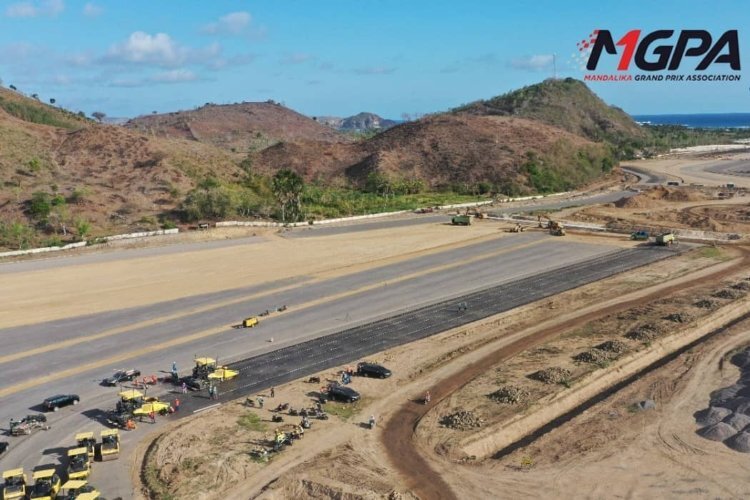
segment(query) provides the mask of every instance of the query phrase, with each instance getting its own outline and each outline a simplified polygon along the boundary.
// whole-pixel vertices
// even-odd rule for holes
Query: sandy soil
[[[730,176],[704,171],[706,167],[714,165],[718,162],[734,160],[749,160],[750,156],[747,152],[741,153],[701,151],[696,153],[669,155],[664,157],[646,160],[630,161],[624,166],[630,165],[666,175],[671,179],[684,181],[685,184],[699,184],[709,186],[722,186],[731,181],[738,187],[750,188],[750,177],[742,176]]]
[[[157,256],[75,265],[37,271],[3,274],[0,292],[0,327],[7,327],[111,310],[139,306],[190,296],[275,281],[296,276],[310,276],[316,279],[324,279],[455,247],[463,246],[486,239],[505,236],[494,222],[473,225],[461,232],[446,224],[435,224],[367,231],[320,237],[288,239],[273,231],[255,231],[264,239],[260,242],[214,249],[203,249]],[[199,233],[193,233],[192,239],[209,238]],[[199,271],[210,267],[211,273]],[[221,229],[224,233],[231,234],[231,230]],[[239,234],[247,234],[241,228]]]
[[[611,228],[620,228],[643,229],[655,232],[661,229],[689,229],[727,233],[744,234],[750,233],[750,198],[743,191],[730,198],[719,197],[720,190],[709,188],[692,188],[688,187],[666,188],[661,186],[645,190],[632,197],[613,203],[579,209],[567,210],[563,214],[566,219],[607,224]]]
[[[391,462],[385,459],[388,451],[380,439],[380,430],[373,432],[359,427],[371,413],[384,423],[405,400],[411,407],[424,408],[407,401],[418,397],[426,387],[442,378],[446,369],[459,370],[499,341],[504,341],[525,328],[533,328],[549,315],[550,309],[557,310],[562,316],[578,314],[586,305],[626,296],[630,293],[643,294],[637,290],[683,276],[692,271],[721,262],[716,255],[706,256],[696,253],[656,264],[633,275],[621,275],[500,315],[483,324],[445,333],[420,342],[389,351],[375,358],[394,370],[394,377],[385,381],[355,379],[354,386],[366,396],[357,413],[347,418],[317,422],[303,440],[266,464],[259,464],[246,458],[258,438],[247,433],[240,439],[243,431],[234,423],[242,412],[252,411],[236,405],[192,418],[180,424],[179,430],[165,434],[150,455],[147,463],[164,464],[160,485],[171,492],[191,492],[197,496],[196,485],[202,477],[220,477],[220,483],[209,481],[211,488],[201,488],[199,498],[245,498],[259,494],[263,498],[409,498],[410,483],[404,483]],[[306,404],[317,388],[303,382],[297,382],[278,389],[275,401],[289,401],[293,406]],[[231,445],[212,446],[218,429],[223,429]],[[211,458],[196,469],[192,457],[220,457]],[[335,378],[337,373],[322,373],[320,378]],[[414,363],[414,352],[419,352],[420,363]],[[261,416],[266,420],[271,415],[264,409]],[[222,422],[214,433],[212,422]]]

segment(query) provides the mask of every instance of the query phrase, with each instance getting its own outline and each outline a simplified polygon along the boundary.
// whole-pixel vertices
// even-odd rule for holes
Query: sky
[[[630,30],[702,29],[718,38],[725,30],[739,29],[740,55],[750,54],[749,8],[738,0],[697,1],[681,0],[612,2],[580,0],[576,2],[537,0],[533,2],[418,0],[282,0],[251,1],[227,0],[91,0],[0,0],[0,81],[75,111],[101,111],[114,118],[194,108],[210,101],[215,104],[272,99],[309,116],[349,116],[364,110],[393,118],[445,110],[477,99],[487,98],[555,76],[582,79],[585,73],[574,59],[576,44],[595,29],[610,29],[615,41]],[[632,114],[750,112],[750,60],[743,60],[740,82],[590,82],[588,86],[606,101]],[[686,58],[680,72],[691,73],[699,58]]]

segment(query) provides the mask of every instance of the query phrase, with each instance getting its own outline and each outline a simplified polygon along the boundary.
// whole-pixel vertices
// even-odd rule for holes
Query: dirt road
[[[387,422],[382,437],[392,466],[397,469],[411,490],[421,498],[440,498],[451,499],[458,498],[414,443],[414,432],[416,427],[434,404],[448,397],[460,388],[501,361],[519,353],[544,341],[557,336],[563,332],[584,324],[594,319],[651,302],[670,293],[705,284],[709,281],[717,281],[750,267],[750,250],[743,248],[741,258],[730,266],[703,276],[698,277],[656,291],[635,299],[621,302],[578,316],[533,333],[499,349],[467,367],[455,375],[443,380],[429,388],[433,403],[426,406],[409,402],[404,404]]]

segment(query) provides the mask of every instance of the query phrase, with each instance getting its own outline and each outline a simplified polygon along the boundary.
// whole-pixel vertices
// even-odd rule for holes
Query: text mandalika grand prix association
[[[587,74],[583,76],[585,81],[602,82],[623,82],[628,81],[651,82],[734,82],[741,80],[741,75],[735,74],[670,74],[666,75],[636,74]]]

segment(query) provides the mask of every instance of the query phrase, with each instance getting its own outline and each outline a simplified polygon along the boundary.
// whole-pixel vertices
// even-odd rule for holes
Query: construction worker
[[[156,416],[154,411],[152,410],[153,411],[149,412],[149,417],[152,424],[154,424],[156,421]]]
[[[183,394],[187,394],[188,390],[186,382],[183,381],[181,387],[181,389]]]
[[[262,396],[258,396],[257,399],[258,405],[262,410],[264,403],[264,399]]]
[[[275,389],[276,388],[272,387],[270,389],[270,397],[273,398],[275,397]]]
[[[175,398],[174,403],[174,411],[177,412],[179,411],[180,406],[180,402],[179,398]]]
[[[369,428],[372,429],[375,427],[376,423],[376,421],[374,415],[371,415],[368,422]]]
[[[424,403],[425,405],[430,403],[431,399],[431,396],[429,391],[427,391],[424,397]]]

